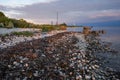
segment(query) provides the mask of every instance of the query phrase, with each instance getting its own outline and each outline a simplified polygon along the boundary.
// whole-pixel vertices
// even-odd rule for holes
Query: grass
[[[17,36],[21,36],[21,35],[29,37],[29,36],[33,36],[33,32],[27,31],[23,31],[21,32],[12,32],[12,34]]]

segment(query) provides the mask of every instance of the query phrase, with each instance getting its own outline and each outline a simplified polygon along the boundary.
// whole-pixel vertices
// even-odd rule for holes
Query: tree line
[[[4,13],[2,12],[0,12],[0,28],[39,28],[43,30],[41,31],[46,31],[57,30],[55,29],[60,30],[66,30],[67,25],[65,24],[67,23],[64,23],[57,25],[45,24],[41,25],[27,22],[26,20],[22,19],[17,20],[17,19],[10,18],[6,17]]]

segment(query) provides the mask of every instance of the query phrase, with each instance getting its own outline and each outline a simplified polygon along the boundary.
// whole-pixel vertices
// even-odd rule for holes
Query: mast
[[[58,11],[57,13],[57,19],[56,24],[58,27],[58,17],[59,19],[58,15]]]

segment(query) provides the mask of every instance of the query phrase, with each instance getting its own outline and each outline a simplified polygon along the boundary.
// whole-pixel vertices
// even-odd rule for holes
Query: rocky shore
[[[71,32],[62,32],[64,33],[59,33],[55,35],[39,39],[18,43],[17,45],[6,48],[0,50],[0,80],[118,80],[120,79],[119,74],[120,73],[115,73],[117,72],[111,69],[112,68],[102,66],[103,63],[101,58],[96,57],[95,54],[98,52],[114,52],[114,50],[112,50],[108,47],[110,46],[106,47],[110,44],[103,43],[100,39],[96,37],[92,34],[85,36],[85,35],[81,33]]]
[[[63,31],[59,30],[55,30],[48,33],[47,32],[45,33],[41,32],[41,30],[39,29],[27,29],[26,28],[24,29],[19,28],[21,29],[18,28],[14,28],[12,29],[0,29],[0,48],[6,48],[11,46],[15,46],[17,44],[21,42],[31,41],[32,40],[46,37],[54,35],[58,33],[65,32],[63,29]],[[17,36],[12,34],[14,31],[17,32],[27,31],[31,33],[33,33],[33,35],[31,36],[17,35]]]

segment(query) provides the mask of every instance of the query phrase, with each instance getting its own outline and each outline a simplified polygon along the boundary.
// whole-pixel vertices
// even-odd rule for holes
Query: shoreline
[[[49,79],[61,79],[59,80],[68,79],[73,79],[80,80],[84,79],[88,80],[91,79],[95,80],[100,79],[106,80],[107,79],[117,79],[117,75],[113,74],[112,70],[109,74],[107,71],[103,71],[100,67],[101,66],[100,63],[99,59],[96,58],[93,53],[97,52],[94,50],[98,44],[97,42],[98,40],[93,36],[88,36],[88,38],[86,40],[83,34],[75,32],[62,32],[64,33],[59,33],[55,35],[47,37],[41,39],[31,40],[33,41],[22,42],[14,46],[7,49],[9,50],[3,49],[3,51],[0,51],[1,54],[3,52],[4,53],[0,55],[1,59],[0,65],[4,65],[3,68],[4,71],[1,70],[2,72],[0,76],[3,79],[10,78],[10,77],[14,79],[18,78],[19,79],[44,79],[42,80]],[[97,48],[97,50],[104,49],[105,51],[105,48],[103,48],[103,45],[101,45]],[[4,68],[7,68],[7,70],[4,70]],[[17,72],[17,74],[14,74],[14,72]],[[4,73],[4,75],[6,76],[2,77]],[[6,58],[7,62],[5,60]],[[7,54],[9,55],[4,55]]]
[[[11,29],[8,29],[8,33],[6,30],[5,33],[9,34],[7,36],[3,36],[3,37],[1,36],[6,34],[2,34],[0,33],[1,34],[0,37],[0,48],[3,49],[11,46],[15,46],[15,45],[20,43],[23,42],[30,41],[36,39],[38,39],[46,37],[52,36],[59,33],[66,32],[65,30],[56,30],[48,32],[47,31],[44,35],[44,33],[39,30],[41,29],[36,29],[30,28],[32,29],[27,28],[20,30],[20,28],[15,29],[17,28],[13,29],[15,28]],[[17,35],[13,35],[12,32],[16,31],[15,32],[29,31],[29,32],[34,34],[31,36],[18,35],[17,37]]]

